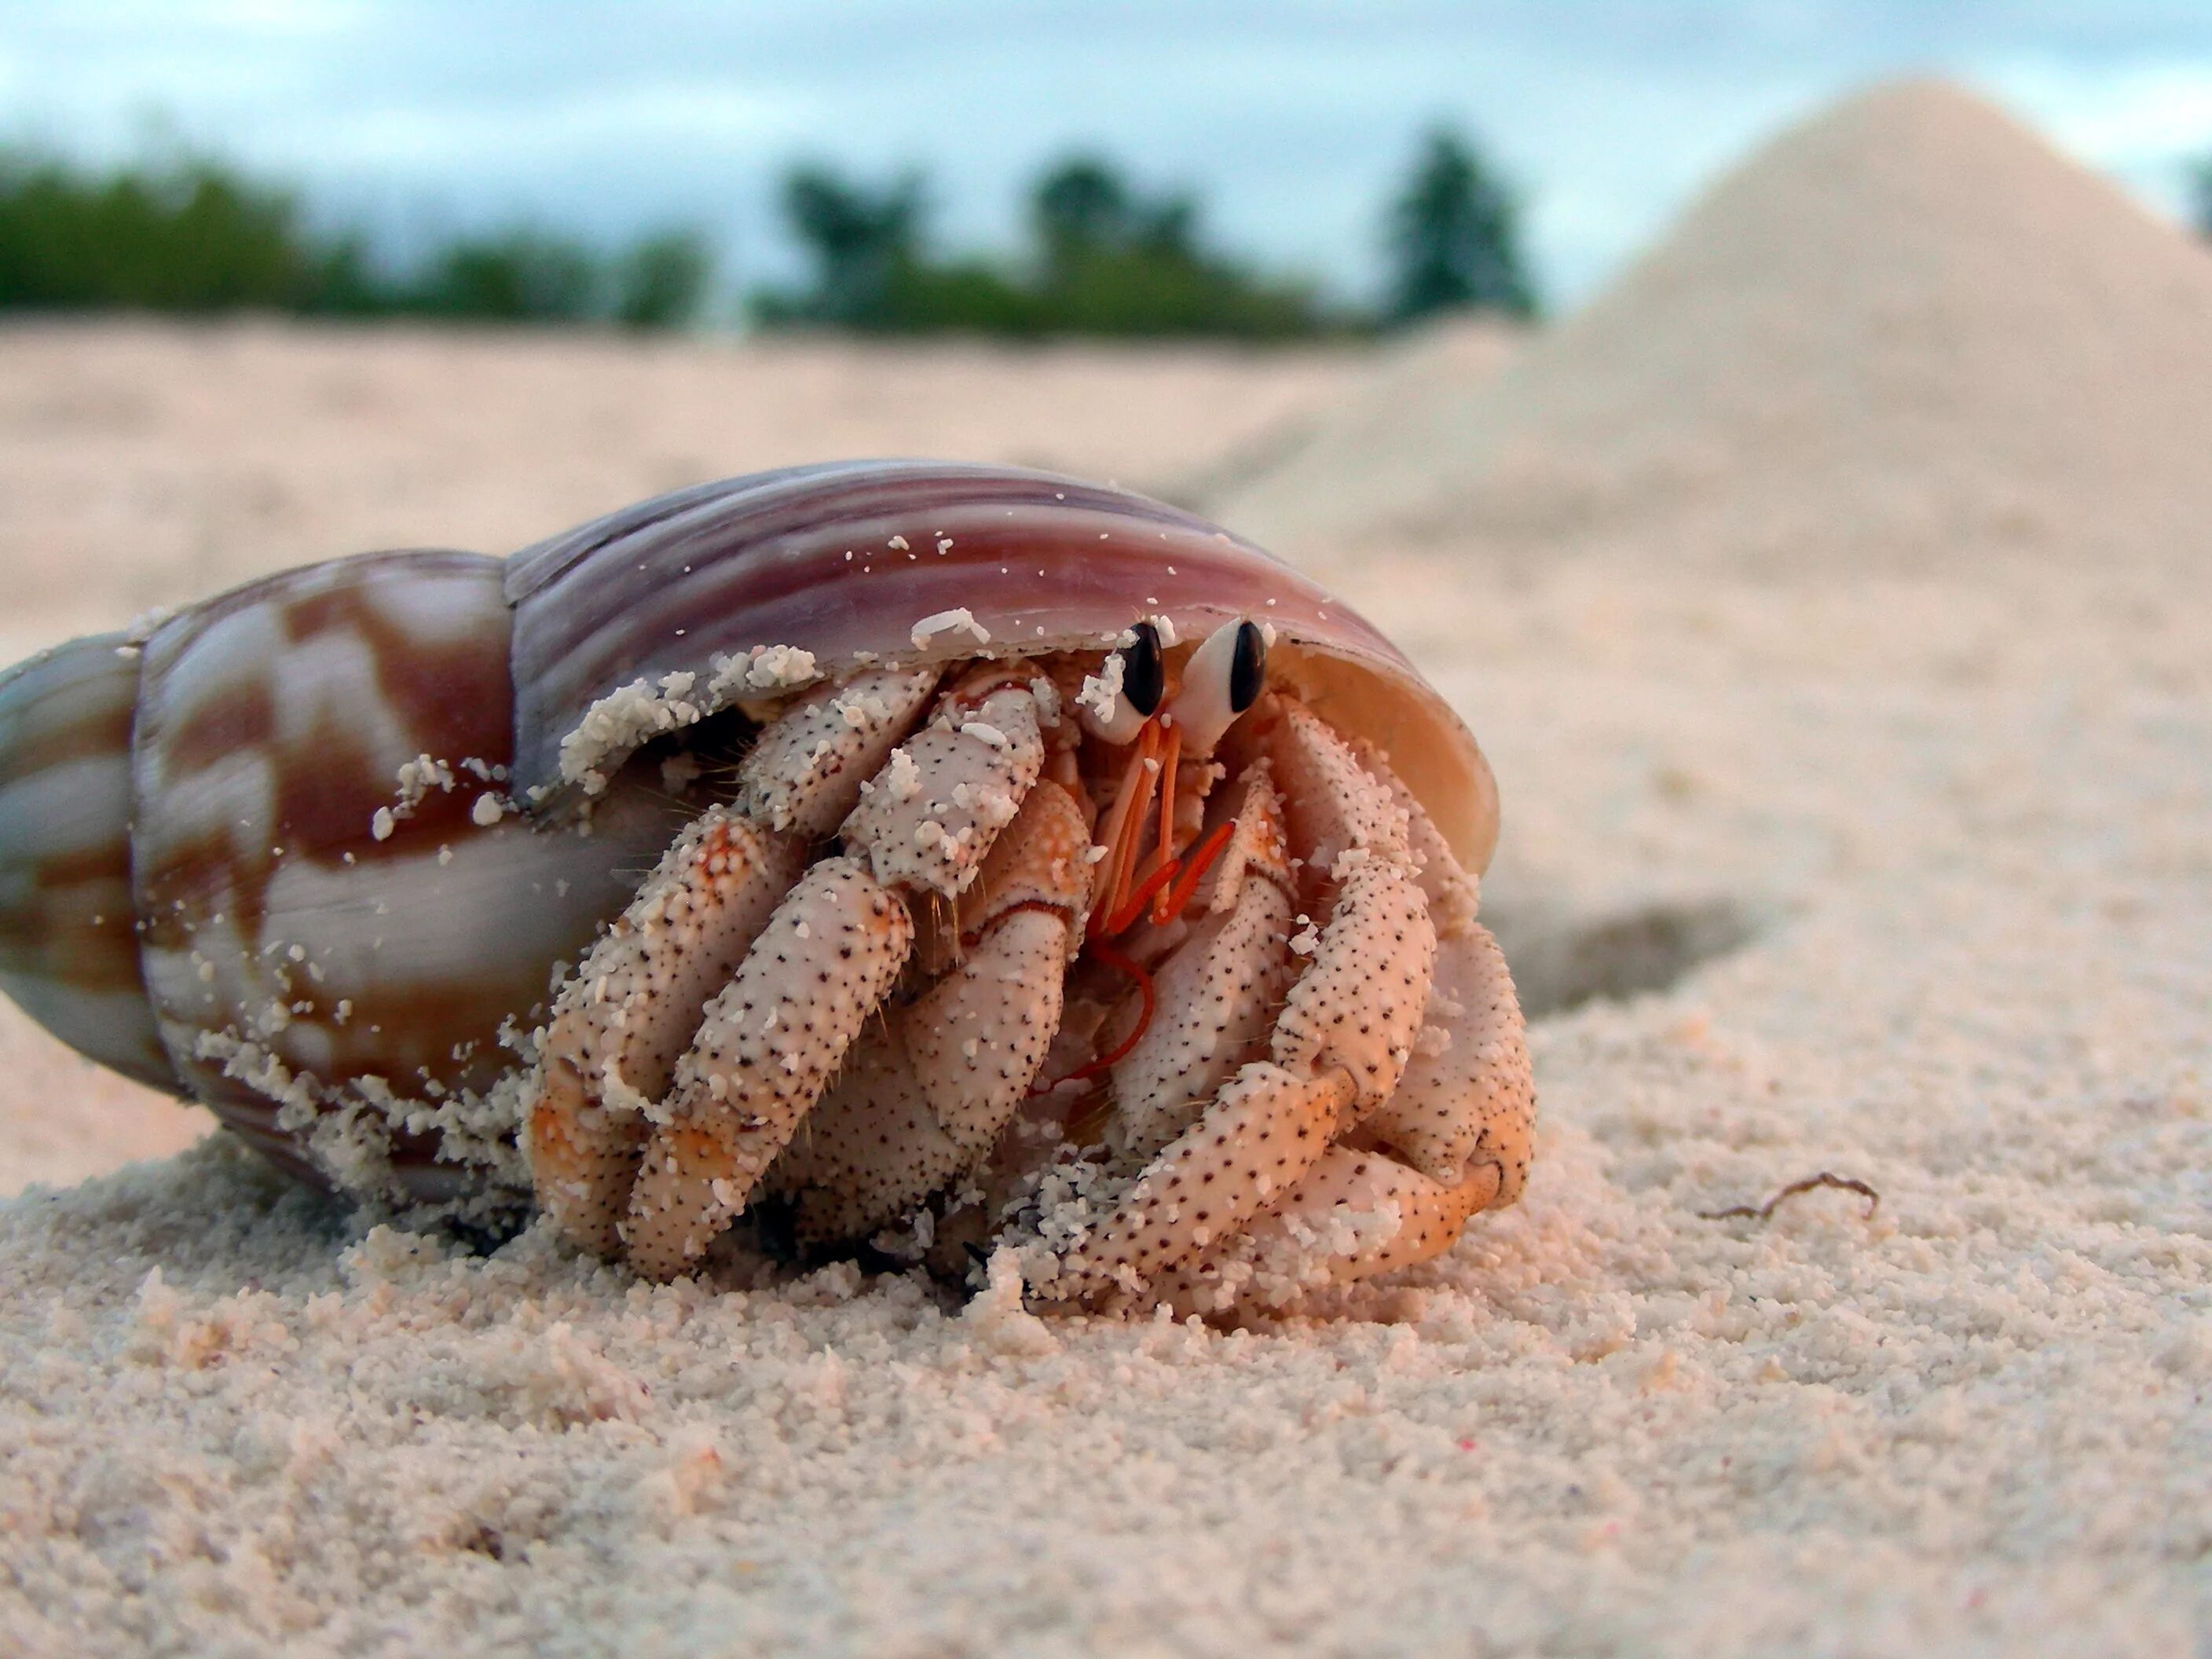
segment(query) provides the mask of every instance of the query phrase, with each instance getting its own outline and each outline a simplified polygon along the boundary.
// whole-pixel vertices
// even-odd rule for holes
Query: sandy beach
[[[1038,463],[1188,496],[1278,542],[1399,639],[1479,734],[1499,776],[1505,832],[1483,896],[1530,1009],[1541,1126],[1528,1193],[1432,1265],[1239,1331],[1028,1313],[1010,1285],[957,1307],[923,1281],[835,1267],[770,1290],[641,1284],[532,1231],[491,1255],[366,1223],[288,1187],[190,1109],[94,1073],[6,1009],[0,1018],[0,1650],[43,1655],[729,1654],[2179,1654],[2212,1641],[2212,476],[2168,428],[2212,394],[2212,259],[1967,100],[1924,87],[1857,104],[1753,161],[1591,311],[1521,344],[1436,340],[1389,356],[687,343],[101,323],[0,330],[0,541],[9,656],[294,561],[391,543],[503,550],[653,489],[799,459],[903,451]],[[1805,281],[1784,237],[1809,190],[1859,223],[1814,325],[1780,328],[1760,295]],[[2060,248],[1985,306],[1986,270],[2021,235]],[[1826,1172],[1879,1194],[1818,1187],[1761,1216],[1717,1216]],[[2049,337],[2045,386],[2007,353],[2027,314]],[[1816,395],[1773,412],[1807,357],[1825,365]],[[2089,416],[2104,423],[2094,457],[2052,468]],[[2080,366],[2124,361],[2139,398]]]

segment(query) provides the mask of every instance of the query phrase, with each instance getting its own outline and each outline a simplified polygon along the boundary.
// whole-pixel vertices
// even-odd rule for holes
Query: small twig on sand
[[[1880,1205],[1880,1194],[1863,1181],[1824,1171],[1787,1184],[1761,1206],[1741,1205],[1717,1211],[1697,1212],[1700,1218],[1712,1220],[1741,1218],[1764,1221],[1771,1218],[1777,1207],[1789,1199],[1820,1188],[1853,1192],[1869,1200],[1864,1216],[1871,1218]]]

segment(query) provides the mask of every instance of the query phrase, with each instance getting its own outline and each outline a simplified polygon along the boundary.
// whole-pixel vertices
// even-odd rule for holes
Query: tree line
[[[1517,201],[1466,139],[1441,128],[1427,136],[1388,208],[1382,233],[1390,278],[1380,303],[1365,307],[1334,299],[1311,281],[1267,270],[1212,245],[1194,196],[1146,191],[1103,156],[1073,156],[1046,168],[1027,191],[1024,249],[1009,257],[939,252],[930,231],[932,195],[919,173],[872,183],[818,163],[793,166],[780,190],[782,219],[805,255],[804,281],[752,288],[735,310],[758,326],[897,334],[957,331],[1000,336],[1217,337],[1273,341],[1367,331],[1462,308],[1532,316],[1537,302],[1520,250]],[[195,313],[249,310],[343,318],[403,317],[507,322],[599,322],[649,331],[734,319],[709,242],[695,230],[672,227],[609,251],[562,233],[528,227],[452,237],[395,269],[360,232],[316,230],[296,195],[208,158],[185,157],[92,172],[50,155],[0,149],[0,310],[137,310]]]

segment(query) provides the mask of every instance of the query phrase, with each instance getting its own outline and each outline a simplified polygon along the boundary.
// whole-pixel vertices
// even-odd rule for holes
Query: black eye
[[[1208,755],[1227,730],[1262,696],[1267,683],[1267,641],[1264,629],[1255,623],[1242,620],[1221,625],[1198,647],[1183,665],[1180,687],[1169,715],[1182,732],[1185,752]]]
[[[1249,620],[1237,625],[1229,679],[1229,696],[1231,711],[1240,714],[1250,708],[1266,687],[1267,641],[1261,628]]]
[[[1165,690],[1165,670],[1158,632],[1155,624],[1142,621],[1133,627],[1133,641],[1118,652],[1122,664],[1121,695],[1138,714],[1148,718],[1158,711]]]
[[[1165,693],[1165,665],[1159,631],[1153,623],[1139,623],[1130,629],[1130,641],[1108,656],[1098,674],[1087,677],[1078,699],[1079,719],[1086,732],[1106,742],[1119,745],[1134,741],[1145,726],[1161,708]]]

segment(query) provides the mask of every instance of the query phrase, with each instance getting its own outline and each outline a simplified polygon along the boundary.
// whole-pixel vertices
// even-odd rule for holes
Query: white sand
[[[1441,378],[1354,400],[1297,453],[1210,500],[1213,510],[1270,544],[1310,551],[1380,540],[1476,544],[1523,565],[1547,562],[1555,549],[1621,542],[1631,557],[1665,556],[1682,568],[1909,569],[2011,554],[2063,561],[2154,560],[2200,546],[2212,513],[2212,255],[1989,106],[1939,83],[1903,83],[1860,96],[1784,137],[1723,179],[1611,289],[1495,376]]]
[[[1406,1285],[1364,1291],[1337,1318],[1236,1334],[1030,1317],[1000,1297],[951,1312],[919,1285],[834,1270],[777,1291],[640,1287],[526,1237],[491,1259],[345,1223],[221,1143],[0,1208],[0,1652],[75,1653],[1224,1654],[2185,1654],[2212,1636],[2212,684],[2202,540],[2191,582],[2072,551],[1861,574],[1723,561],[1694,582],[1617,526],[1603,554],[1532,564],[1485,545],[1372,553],[1346,586],[1411,642],[1494,753],[1508,832],[1489,898],[1549,1001],[1601,977],[1625,940],[1651,962],[1742,928],[1753,937],[1656,995],[1553,1016],[1533,1030],[1545,1126],[1528,1199]],[[1882,1205],[1820,1191],[1760,1223],[1699,1217],[1823,1169],[1872,1182]],[[210,436],[187,425],[138,436],[180,478]],[[0,1096],[15,1114],[65,1115],[74,1100],[44,1078]],[[968,384],[1006,388],[1038,366],[998,361]],[[305,355],[349,362],[343,342],[309,339]],[[1900,488],[1936,489],[1901,457]]]

